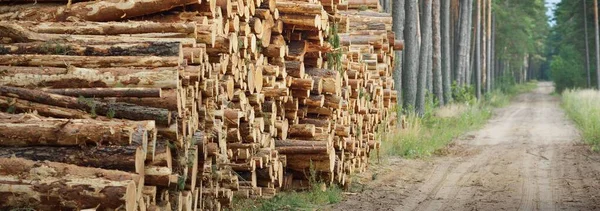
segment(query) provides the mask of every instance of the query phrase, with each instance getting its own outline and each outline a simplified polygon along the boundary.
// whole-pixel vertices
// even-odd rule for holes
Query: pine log
[[[307,90],[309,91],[313,89],[313,79],[309,77],[309,78],[304,79],[296,78],[292,78],[292,82],[290,88],[295,89],[303,90]]]
[[[172,170],[166,167],[146,166],[144,175],[145,179],[145,184],[147,185],[163,187],[168,187],[176,185],[178,183],[179,177],[177,174],[173,174]]]
[[[84,147],[20,147],[0,148],[0,158],[10,158],[14,156],[19,158],[23,158],[36,161],[50,161],[71,164],[80,166],[100,168],[133,172],[144,175],[144,161],[146,156],[141,146],[97,146],[88,148]]]
[[[288,155],[293,154],[330,154],[333,150],[332,146],[328,142],[310,141],[298,141],[289,140],[285,141],[280,141],[275,143],[276,147],[275,148],[279,153]],[[282,144],[282,142],[287,142],[286,144]],[[290,160],[288,156],[288,165]]]
[[[63,118],[72,119],[90,119],[93,117],[88,113],[80,110],[65,108],[43,104],[15,98],[10,97],[0,96],[0,110],[5,112],[12,113],[31,113],[35,112],[39,115],[47,117]]]
[[[139,42],[135,43],[131,42],[127,43],[115,42],[74,42],[52,41],[46,42],[34,42],[26,43],[0,44],[0,54],[29,54],[52,55],[81,56],[150,56],[173,57],[183,57],[182,52],[182,47],[180,42]]]
[[[76,56],[54,55],[23,54],[19,55],[7,54],[9,55],[0,55],[0,65],[19,66],[37,66],[60,67],[65,67],[74,66],[86,68],[126,67],[174,67],[178,66],[183,62],[183,58],[178,56],[174,57],[141,56],[116,56],[112,57],[98,56]]]
[[[288,52],[286,57],[284,57],[288,60],[303,61],[308,48],[307,42],[304,40],[300,41],[291,41],[288,46],[289,52]]]
[[[83,99],[47,93],[42,91],[19,88],[14,87],[0,86],[0,96],[14,97],[40,103],[56,106],[79,109],[86,111],[94,112],[100,115],[108,116],[112,116],[116,118],[121,118],[133,120],[155,120],[157,125],[166,126],[171,125],[172,115],[168,110],[163,109],[139,106],[125,103],[106,103],[89,99]]]
[[[308,3],[304,2],[282,1],[277,1],[276,3],[276,7],[279,12],[285,14],[293,14],[306,15],[310,14],[315,15],[320,15],[324,12],[323,8],[321,4]]]
[[[128,186],[127,190],[130,190],[129,182],[133,181],[133,191],[126,191],[134,195],[132,196],[128,194],[125,200],[133,200],[133,206],[135,206],[135,200],[138,200],[137,196],[141,196],[144,180],[143,176],[136,174],[119,171],[77,166],[68,164],[44,161],[40,162],[33,161],[20,158],[0,158],[0,175],[7,176],[23,176],[23,172],[27,172],[31,173],[27,176],[31,179],[38,179],[53,176],[68,175],[85,180],[90,179],[95,180],[121,182],[125,182]],[[116,195],[117,199],[125,197],[123,195]],[[17,203],[24,202],[17,199]],[[96,184],[106,183],[108,182],[99,182]],[[5,199],[5,197],[0,197],[0,200]],[[13,195],[14,193],[9,192],[9,195]],[[114,202],[118,202],[120,200],[114,200]],[[11,186],[6,187],[10,190]],[[59,195],[66,196],[61,194]]]
[[[87,35],[75,35],[53,34],[46,34],[31,32],[18,24],[10,21],[2,22],[0,20],[0,37],[10,38],[15,42],[33,42],[37,41],[50,42],[122,42],[131,42],[135,43],[144,42],[179,42],[186,47],[196,47],[196,39],[192,38],[161,38],[149,37],[115,36]]]
[[[148,97],[141,98],[139,97],[124,97],[112,98],[108,99],[117,102],[129,103],[137,105],[150,107],[161,108],[166,109],[170,111],[178,111],[181,107],[181,102],[177,99],[179,99],[177,95],[177,90],[173,89],[169,89],[165,90],[161,90],[161,98],[155,97],[146,98]]]
[[[51,7],[38,9],[24,9],[15,14],[14,19],[29,21],[40,21],[60,22],[77,20],[84,21],[114,21],[151,14],[172,9],[172,8],[201,2],[198,0],[133,0],[129,1],[113,0],[107,0],[103,1],[97,1],[74,3],[68,8],[64,6]]]
[[[147,21],[130,21],[126,22],[16,22],[33,32],[52,34],[103,35],[135,34],[152,33],[179,33],[196,34],[197,25],[193,22],[171,22],[163,23]]]
[[[41,119],[32,115],[13,115],[3,114],[0,118],[0,132],[0,145],[7,146],[73,146],[89,144],[99,145],[138,145],[147,146],[148,140],[148,132],[154,130],[154,123],[151,121],[142,121],[138,122],[122,120],[118,121],[102,121],[87,119]]]
[[[136,210],[136,187],[134,181],[112,181],[100,178],[82,178],[70,175],[62,176],[49,172],[38,175],[28,175],[27,179],[21,176],[5,175],[0,175],[0,209],[10,210],[25,207],[29,209],[42,210],[83,210],[87,209],[102,210],[115,210],[119,209],[128,210]]]
[[[110,97],[125,97],[146,98],[150,98],[152,97],[157,98],[161,97],[161,88],[73,88],[68,88],[66,89],[44,89],[43,91],[56,94],[68,96],[79,97],[103,98]]]
[[[326,154],[286,154],[287,162],[286,168],[301,171],[311,171],[309,170],[324,172],[334,172],[335,167],[336,159],[335,153],[330,153]]]
[[[287,74],[290,76],[298,78],[304,78],[305,70],[304,63],[301,61],[285,61],[285,66]]]
[[[300,137],[313,137],[315,134],[315,126],[311,124],[294,124],[289,126],[288,132],[289,136]]]
[[[292,25],[294,29],[295,28],[300,29],[317,30],[321,29],[321,16],[319,15],[306,15],[286,14],[282,14],[280,18],[286,25]]]
[[[340,75],[337,71],[326,69],[310,68],[305,69],[305,73],[313,77],[314,78],[319,78],[322,80],[323,86],[323,90],[324,92],[332,94],[337,95],[341,93],[341,84],[342,80]]]
[[[173,89],[178,87],[178,75],[177,68],[167,67],[169,68],[109,68],[91,69],[70,67],[66,68],[38,67],[22,67],[0,66],[0,85],[23,87],[52,88],[107,88],[114,87],[165,88]]]

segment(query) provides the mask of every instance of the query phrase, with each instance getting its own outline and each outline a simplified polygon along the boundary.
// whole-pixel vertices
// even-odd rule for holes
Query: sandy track
[[[361,176],[376,179],[365,184],[359,194],[351,196],[343,202],[332,207],[335,210],[600,210],[600,154],[588,151],[589,147],[582,144],[577,131],[559,106],[558,98],[550,95],[553,89],[551,83],[540,83],[535,91],[518,96],[510,106],[495,111],[494,116],[483,129],[466,135],[448,148],[448,155],[438,156],[428,160],[409,160],[395,159],[384,165],[373,167],[378,170],[373,175]]]

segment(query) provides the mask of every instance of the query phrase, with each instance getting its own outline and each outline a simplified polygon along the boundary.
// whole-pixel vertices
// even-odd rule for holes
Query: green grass
[[[537,86],[535,81],[525,84],[512,86],[501,91],[499,90],[486,94],[484,100],[478,102],[472,99],[468,99],[464,102],[452,104],[439,109],[432,105],[427,106],[424,117],[420,118],[413,114],[407,115],[406,119],[408,127],[389,135],[382,140],[382,156],[400,156],[410,158],[414,158],[427,157],[432,155],[438,150],[444,148],[456,138],[468,132],[479,128],[483,126],[491,116],[491,112],[493,108],[505,106],[510,103],[510,99],[518,94],[533,90]]]
[[[596,90],[567,90],[562,93],[562,106],[568,115],[575,123],[580,130],[584,140],[588,145],[589,143],[594,151],[600,151],[600,92]]]
[[[255,211],[286,210],[315,210],[326,205],[340,202],[343,198],[341,189],[334,185],[324,190],[323,185],[319,184],[313,186],[309,191],[299,192],[282,192],[277,194],[274,198],[261,200],[240,199],[234,198],[232,210]]]

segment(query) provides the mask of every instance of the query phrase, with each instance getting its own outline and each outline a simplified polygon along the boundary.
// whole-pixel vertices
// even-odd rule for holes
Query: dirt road
[[[466,135],[449,147],[447,155],[437,156],[428,160],[411,160],[395,159],[384,165],[372,167],[378,169],[374,175],[363,176],[363,178],[376,179],[365,183],[360,193],[351,196],[345,201],[331,208],[335,210],[519,210],[600,210],[600,155],[589,151],[589,147],[583,144],[577,131],[560,107],[558,98],[549,94],[554,90],[551,83],[540,83],[535,91],[518,96],[510,106],[495,111],[494,116],[483,129]]]

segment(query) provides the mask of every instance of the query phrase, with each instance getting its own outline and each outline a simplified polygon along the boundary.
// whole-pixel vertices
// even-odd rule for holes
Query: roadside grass
[[[439,108],[431,104],[426,109],[425,115],[421,118],[413,113],[408,114],[406,117],[407,127],[392,133],[384,137],[382,141],[381,152],[383,156],[399,156],[409,158],[419,158],[431,156],[438,150],[442,149],[452,142],[456,138],[468,132],[479,128],[483,126],[491,116],[493,108],[502,107],[509,104],[511,98],[519,94],[530,91],[537,87],[536,81],[519,85],[509,86],[502,90],[497,90],[490,93],[486,94],[484,99],[480,101],[473,99],[466,99],[462,102],[458,102]]]
[[[251,211],[289,210],[316,210],[323,206],[340,202],[343,198],[342,189],[335,185],[325,188],[326,186],[321,183],[317,183],[309,190],[301,192],[292,191],[290,192],[281,192],[271,199],[261,199],[257,200],[245,199],[240,199],[234,198],[232,210]]]
[[[597,152],[600,151],[600,92],[596,90],[567,90],[562,93],[562,106],[568,115],[575,123],[580,130],[584,140],[587,144],[591,145],[592,150]]]

